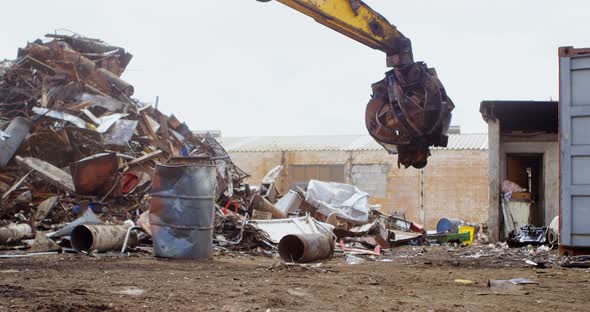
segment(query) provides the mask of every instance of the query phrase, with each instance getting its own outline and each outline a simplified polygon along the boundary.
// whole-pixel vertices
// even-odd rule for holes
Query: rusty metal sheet
[[[102,153],[71,164],[70,167],[75,188],[77,194],[82,195],[104,195],[111,190],[116,181],[118,170],[118,161],[115,153]]]
[[[35,158],[29,157],[24,158],[17,155],[15,158],[18,164],[36,172],[46,181],[65,191],[72,193],[75,191],[74,186],[71,175],[56,167],[44,161]]]

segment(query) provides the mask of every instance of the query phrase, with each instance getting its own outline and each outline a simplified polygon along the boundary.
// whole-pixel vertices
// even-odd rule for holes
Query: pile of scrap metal
[[[115,225],[122,225],[124,220],[135,220],[150,208],[150,191],[156,163],[170,163],[179,158],[200,160],[214,165],[217,169],[217,198],[224,203],[231,197],[243,206],[245,202],[240,196],[250,193],[242,182],[248,176],[233,164],[227,153],[211,135],[195,135],[188,126],[173,116],[166,116],[154,107],[132,98],[134,87],[120,77],[133,56],[124,49],[107,44],[101,40],[72,35],[46,35],[46,42],[37,40],[20,49],[16,61],[0,61],[0,245],[16,244],[41,232],[58,232],[51,237],[69,236],[70,232],[60,232],[65,224],[79,218],[86,220],[92,212],[91,223],[99,223],[103,220]],[[84,233],[96,233],[97,229],[89,229]],[[86,239],[83,245],[91,249]],[[127,233],[127,226],[120,231]]]
[[[266,175],[259,186],[251,187],[243,182],[248,175],[234,165],[223,147],[210,134],[196,135],[174,116],[166,116],[156,108],[132,98],[134,87],[120,77],[133,56],[122,48],[109,45],[99,40],[79,36],[47,35],[48,42],[37,40],[19,50],[17,60],[0,62],[0,249],[25,249],[37,252],[52,252],[64,248],[81,252],[125,251],[139,243],[155,255],[176,258],[208,258],[211,254],[210,241],[212,237],[218,250],[277,253],[287,262],[307,262],[331,257],[335,251],[357,254],[375,254],[374,248],[382,249],[423,240],[424,230],[402,218],[380,214],[368,202],[369,195],[352,185],[315,181],[311,181],[306,190],[296,189],[282,195],[277,191],[283,168],[279,166]],[[192,213],[183,203],[194,200],[195,207],[204,208],[202,213]],[[205,194],[183,194],[188,189],[198,192],[200,182],[207,182]],[[202,169],[206,179],[197,183],[199,177],[191,175]],[[196,163],[201,169],[187,169]]]
[[[331,257],[335,250],[344,254],[365,255],[378,255],[382,250],[405,244],[419,244],[424,240],[425,232],[422,227],[406,220],[402,217],[386,215],[378,211],[379,206],[368,205],[369,195],[352,185],[311,180],[306,190],[298,189],[292,190],[281,196],[276,186],[283,168],[279,166],[269,172],[258,188],[252,188],[249,208],[245,211],[231,209],[231,203],[224,207],[219,207],[215,231],[217,245],[221,248],[243,251],[262,251],[277,250],[282,259],[288,262],[308,262]]]

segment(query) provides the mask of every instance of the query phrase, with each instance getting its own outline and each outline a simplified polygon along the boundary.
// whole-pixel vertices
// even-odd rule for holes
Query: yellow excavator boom
[[[405,55],[405,63],[411,62],[411,42],[401,32],[384,17],[359,0],[276,0],[279,2],[311,17],[319,23],[324,25],[338,32],[370,47],[385,52],[388,56],[399,55]]]
[[[398,154],[398,164],[420,168],[426,166],[430,146],[446,147],[448,142],[447,132],[450,125],[454,105],[448,96],[434,69],[428,67],[422,62],[414,62],[410,40],[385,18],[360,0],[275,0],[311,17],[320,23],[372,48],[380,50],[387,54],[387,66],[394,68],[386,73],[386,78],[372,85],[373,93],[366,109],[365,123],[370,135],[388,151],[393,154]],[[261,2],[268,2],[272,0],[257,0]]]

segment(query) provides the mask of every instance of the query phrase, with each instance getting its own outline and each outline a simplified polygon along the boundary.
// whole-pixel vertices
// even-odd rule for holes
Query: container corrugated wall
[[[590,49],[575,49],[571,47],[559,49],[560,77],[560,100],[559,104],[560,142],[560,244],[562,252],[573,252],[577,250],[590,248]]]

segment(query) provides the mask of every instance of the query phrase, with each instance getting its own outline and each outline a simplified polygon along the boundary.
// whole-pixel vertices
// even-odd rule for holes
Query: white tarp
[[[317,221],[308,215],[304,217],[283,219],[263,220],[251,220],[249,223],[266,232],[273,243],[278,244],[285,235],[295,234],[327,233],[332,234],[334,227],[331,225]]]
[[[368,222],[368,215],[371,210],[378,208],[378,206],[372,206],[368,204],[369,194],[362,191],[353,185],[331,182],[324,182],[316,180],[310,180],[307,190],[306,196],[306,200],[310,202],[318,208],[318,212],[326,216],[329,216],[334,213],[339,217],[360,222]]]

